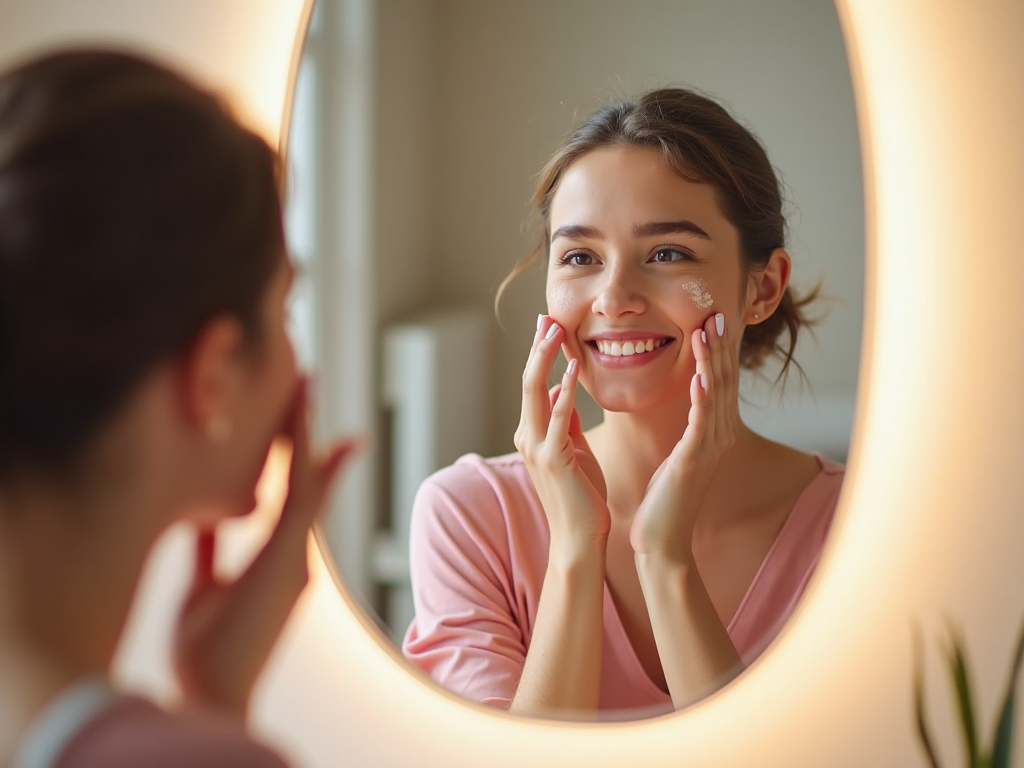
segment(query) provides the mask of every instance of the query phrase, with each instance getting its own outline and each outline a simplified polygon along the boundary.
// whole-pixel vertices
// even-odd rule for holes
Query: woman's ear
[[[233,317],[219,316],[207,322],[195,337],[182,358],[181,377],[181,400],[186,418],[190,425],[211,441],[220,442],[230,437],[234,421],[235,400],[238,389],[242,351],[245,338],[241,323]]]
[[[783,248],[776,248],[770,255],[767,263],[763,269],[753,270],[749,273],[746,296],[745,324],[757,324],[773,314],[784,295],[789,281],[792,266],[789,254]]]

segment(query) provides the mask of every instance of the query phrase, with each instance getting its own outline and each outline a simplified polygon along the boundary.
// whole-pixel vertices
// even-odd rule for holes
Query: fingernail
[[[542,325],[543,319],[543,314],[538,314],[537,319],[537,330],[539,331]]]
[[[707,343],[706,334],[702,329],[701,334],[702,341],[706,344]]]
[[[725,321],[724,314],[720,313],[715,316],[717,332],[720,337],[724,334],[725,325]]]
[[[567,375],[571,376],[575,374],[577,367],[577,359],[573,358],[575,359],[570,360],[566,371]]]
[[[559,329],[558,323],[553,323],[549,328],[545,336],[546,339],[549,340],[556,334]]]
[[[700,380],[702,388],[707,392],[707,379],[705,373],[700,373]]]

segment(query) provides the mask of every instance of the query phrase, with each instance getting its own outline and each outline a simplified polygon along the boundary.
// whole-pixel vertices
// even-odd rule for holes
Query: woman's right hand
[[[523,457],[546,514],[550,530],[552,551],[572,552],[579,547],[606,542],[610,529],[610,515],[606,501],[606,488],[603,474],[582,432],[579,416],[573,405],[578,379],[578,361],[571,360],[561,383],[548,392],[547,380],[564,337],[564,331],[547,316],[542,315],[523,375],[523,402],[520,423],[515,435],[515,446]]]

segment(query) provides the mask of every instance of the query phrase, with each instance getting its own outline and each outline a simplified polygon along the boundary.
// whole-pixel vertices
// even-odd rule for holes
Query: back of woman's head
[[[723,214],[738,231],[744,274],[766,267],[773,250],[785,247],[786,223],[779,180],[765,151],[756,137],[716,101],[684,88],[664,88],[643,93],[639,98],[612,102],[593,113],[570,137],[541,170],[533,200],[542,220],[544,237],[537,253],[517,267],[503,283],[500,292],[549,248],[551,202],[566,169],[582,156],[594,150],[611,147],[647,147],[659,150],[668,166],[688,181],[712,184]],[[792,361],[799,328],[811,325],[802,309],[815,298],[815,291],[805,298],[797,298],[789,288],[772,316],[746,327],[740,349],[740,365],[755,370],[774,353],[782,359],[781,378]],[[736,288],[741,297],[746,283]]]
[[[240,126],[217,99],[162,66],[130,54],[79,50],[51,55],[28,62],[0,76],[0,481],[21,469],[56,474],[69,469],[147,374],[163,361],[184,349],[208,320],[223,313],[239,318],[252,339],[259,331],[259,304],[284,250],[277,177],[278,156],[263,140]]]

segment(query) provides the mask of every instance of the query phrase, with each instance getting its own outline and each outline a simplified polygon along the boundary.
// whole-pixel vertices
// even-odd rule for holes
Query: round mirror
[[[410,518],[421,482],[465,454],[493,457],[511,453],[522,406],[522,377],[540,313],[548,313],[546,260],[510,285],[496,317],[493,307],[497,286],[545,232],[528,206],[539,171],[576,127],[603,104],[666,86],[685,86],[713,98],[759,138],[783,183],[792,286],[804,293],[821,282],[822,296],[808,311],[821,318],[811,334],[802,333],[794,355],[804,375],[790,373],[784,387],[775,383],[778,366],[742,378],[739,397],[741,421],[761,436],[819,456],[822,467],[844,460],[850,435],[862,326],[864,257],[863,184],[849,69],[835,8],[828,2],[743,0],[638,0],[628,3],[557,0],[479,3],[475,0],[380,0],[375,3],[317,3],[310,26],[296,89],[289,145],[289,238],[299,273],[294,292],[293,332],[301,361],[314,373],[319,430],[326,434],[357,431],[372,435],[372,447],[348,473],[321,536],[347,590],[375,617],[383,634],[401,645],[417,612],[410,577]],[[761,567],[750,574],[726,625],[731,635],[776,557],[789,550],[780,543],[789,518],[782,516]],[[504,576],[509,614],[536,617],[536,594],[517,585],[512,566],[491,563]],[[635,678],[647,674],[624,611],[616,620],[621,654]],[[580,388],[576,401],[585,430],[601,423],[605,412]],[[607,718],[643,717],[666,710],[648,700]],[[671,698],[648,674],[653,699]],[[549,383],[560,381],[566,360],[560,356]],[[617,596],[606,597],[606,615],[621,607]],[[742,659],[751,662],[765,645],[754,643]]]

